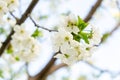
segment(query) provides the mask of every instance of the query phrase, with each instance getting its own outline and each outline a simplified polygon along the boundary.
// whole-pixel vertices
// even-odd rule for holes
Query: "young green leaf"
[[[38,37],[42,37],[43,35],[41,31],[37,28],[32,35],[32,37],[37,38]]]
[[[82,31],[87,27],[88,23],[85,23],[78,15],[78,18],[77,25],[80,31]]]
[[[1,73],[3,73],[1,69],[0,72],[0,77],[3,78],[3,74]]]
[[[63,55],[67,58],[71,57],[67,54],[65,54]]]
[[[88,38],[89,40],[88,36],[89,38],[88,33],[82,33],[82,31],[80,35],[83,40],[88,44],[89,44],[89,41]]]
[[[7,49],[8,50],[6,50],[8,54],[12,54],[13,52],[12,45],[10,44]]]
[[[101,42],[105,42],[108,37],[109,37],[110,33],[108,32],[104,34],[103,35],[101,41]]]
[[[20,59],[17,55],[15,58],[16,61],[19,61]]]
[[[79,42],[80,42],[81,37],[77,34],[73,33],[72,32],[73,38],[73,39]]]

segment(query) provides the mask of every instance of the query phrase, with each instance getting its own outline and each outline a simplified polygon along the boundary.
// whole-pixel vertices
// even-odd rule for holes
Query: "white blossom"
[[[76,51],[72,49],[68,49],[68,50],[65,51],[67,52],[57,54],[55,57],[56,58],[62,59],[61,60],[62,62],[67,64],[70,65],[76,62],[77,60],[78,62],[78,57],[76,57],[75,53],[76,55]]]
[[[53,41],[52,40],[53,44],[53,48],[55,52],[58,52],[63,44],[70,42],[73,38],[73,37],[70,33],[65,31],[65,30],[61,28],[62,29],[57,30],[59,31],[53,35],[52,39]],[[54,37],[54,35],[55,35],[55,36]]]
[[[81,45],[80,43],[74,40],[71,40],[70,43],[62,45],[61,48],[61,53],[58,54],[54,57],[57,58],[61,59],[62,62],[67,64],[70,65],[74,64],[75,63],[80,60],[85,59],[91,55],[91,53],[90,52],[86,50],[86,46]]]
[[[10,10],[8,11],[13,11],[18,7],[19,3],[19,1],[17,0],[6,0],[8,9]]]
[[[40,52],[40,44],[35,38],[31,37],[31,35],[21,26],[17,26],[14,28],[15,32],[15,33],[12,37],[11,45],[13,50],[12,56],[16,58],[20,58],[18,59],[28,62],[32,60],[36,57],[37,57]]]
[[[62,27],[67,31],[71,33],[72,32],[77,34],[79,32],[79,28],[76,26],[77,20],[75,16],[76,15],[70,14],[71,15],[62,17],[61,22],[60,20],[59,26]]]
[[[90,44],[94,45],[98,45],[99,44],[101,40],[101,36],[100,31],[98,28],[91,25],[92,29],[92,38],[90,40],[89,38]]]
[[[7,3],[3,0],[1,0],[0,3],[0,17],[4,17],[2,16],[5,15],[8,10],[7,5]]]

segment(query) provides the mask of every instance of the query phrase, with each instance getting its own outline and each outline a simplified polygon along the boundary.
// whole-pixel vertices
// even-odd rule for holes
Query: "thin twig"
[[[26,70],[26,72],[28,76],[28,80],[30,80],[31,77],[29,73],[28,67],[28,63],[25,64]]]
[[[38,25],[35,21],[36,20],[32,20],[34,19],[29,15],[30,20],[34,23],[35,26],[44,30],[51,32],[57,32],[57,30],[52,30]]]
[[[107,32],[108,35],[109,36],[104,39],[104,35],[101,39],[101,41],[99,45],[100,45],[109,37],[117,30],[118,30],[119,27],[120,29],[120,22],[109,32]],[[106,33],[105,32],[105,34],[106,34]]]
[[[120,22],[109,32],[109,36],[113,34],[117,29],[118,31],[118,29],[120,26]]]
[[[17,21],[18,21],[18,18],[11,12],[9,12],[12,17]]]
[[[116,0],[116,4],[118,9],[120,10],[120,4],[118,0]]]
[[[90,67],[100,72],[99,76],[100,75],[103,73],[107,73],[111,75],[111,77],[117,77],[119,74],[120,76],[120,72],[118,72],[116,73],[106,69],[102,69],[92,64],[90,64],[90,63],[86,61],[81,61],[86,64]]]

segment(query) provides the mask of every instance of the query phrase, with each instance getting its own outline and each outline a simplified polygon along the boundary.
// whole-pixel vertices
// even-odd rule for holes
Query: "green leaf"
[[[44,15],[39,17],[41,18],[39,19],[47,19],[48,17],[48,15]]]
[[[12,54],[13,52],[12,45],[10,44],[7,49],[8,50],[6,50],[8,54]]]
[[[37,38],[38,37],[42,37],[43,35],[41,30],[40,32],[38,28],[37,28],[32,35],[32,37]]]
[[[63,55],[67,58],[71,57],[67,54],[65,54]]]
[[[89,33],[85,32],[79,32],[78,34],[72,33],[73,37],[73,39],[79,42],[80,42],[81,38],[82,39],[86,42],[85,43],[89,44],[89,39],[91,38],[92,34],[92,32]]]
[[[62,80],[69,80],[69,77],[65,76],[64,77],[63,75]]]
[[[84,33],[82,31],[80,35],[83,40],[88,44],[89,44],[89,39],[88,41],[89,38],[88,33]]]
[[[101,42],[105,42],[108,37],[109,37],[110,33],[108,32],[109,33],[105,33],[102,38],[101,41]]]
[[[0,33],[4,33],[5,32],[4,28],[0,27]]]
[[[73,39],[79,42],[80,42],[81,37],[77,34],[73,33],[72,32],[73,38]]]
[[[78,18],[77,25],[80,31],[82,31],[87,27],[88,23],[84,22],[78,15]]]
[[[83,75],[82,75],[76,80],[87,80],[87,77]]]
[[[0,72],[0,77],[3,78],[3,73],[2,75],[3,71],[1,69]]]
[[[17,55],[15,58],[16,61],[19,61],[20,59]]]

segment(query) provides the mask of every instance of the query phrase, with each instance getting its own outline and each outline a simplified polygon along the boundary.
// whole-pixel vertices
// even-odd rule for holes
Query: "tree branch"
[[[116,77],[116,76],[120,75],[120,72],[115,73],[115,72],[110,71],[106,69],[102,69],[94,65],[89,63],[90,62],[85,61],[81,61],[83,62],[89,66],[90,67],[100,72],[99,75],[99,76],[103,73],[107,73],[111,75],[112,77]]]
[[[61,52],[59,51],[60,52],[56,52],[49,61],[47,65],[46,63],[46,66],[42,69],[43,70],[39,72],[36,76],[30,78],[32,79],[29,80],[44,80],[45,77],[50,68],[52,67],[56,60],[56,58],[54,58],[55,55]]]
[[[22,16],[17,22],[17,23],[15,24],[20,25],[28,18],[28,14],[30,14],[38,2],[40,0],[32,0],[31,4],[30,4]],[[9,43],[11,39],[11,37],[14,33],[13,28],[5,41],[4,41],[0,49],[0,57],[2,55]]]
[[[23,23],[28,17],[29,13],[30,15],[32,11],[37,4],[39,0],[32,0],[31,4],[29,6],[25,12],[22,16],[21,19],[16,23],[19,25]]]
[[[86,22],[88,22],[92,17],[98,8],[101,4],[103,0],[97,0],[97,1],[94,6],[93,6],[88,14],[84,20]]]
[[[47,75],[54,73],[55,71],[63,67],[67,67],[69,65],[62,63],[61,64],[55,65],[48,71]]]
[[[44,78],[43,76],[42,80],[46,80],[47,76],[53,73],[59,69],[65,67],[67,67],[69,65],[63,63],[56,65],[52,66],[48,72],[47,72],[45,76],[44,74]]]
[[[47,31],[52,32],[57,32],[57,30],[53,30],[46,28],[42,26],[39,26],[33,19],[29,14],[29,17],[30,19],[37,28],[40,28]]]

